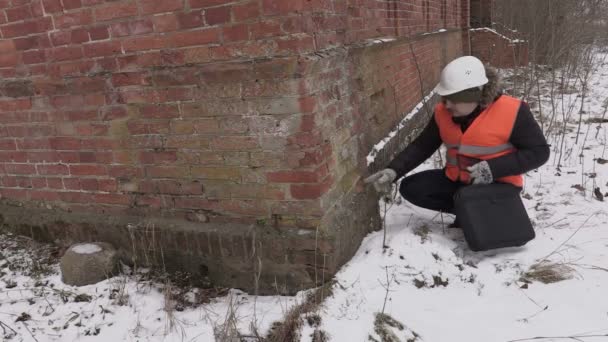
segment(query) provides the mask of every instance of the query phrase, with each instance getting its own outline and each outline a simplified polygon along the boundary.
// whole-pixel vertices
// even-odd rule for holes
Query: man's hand
[[[467,168],[470,174],[471,184],[489,184],[493,182],[493,176],[489,165],[486,161],[482,161],[478,163]]]
[[[387,168],[373,174],[365,179],[364,178],[364,183],[368,184],[373,183],[375,190],[379,193],[383,194],[390,193],[392,188],[392,183],[395,179],[397,175],[395,171],[391,169]]]

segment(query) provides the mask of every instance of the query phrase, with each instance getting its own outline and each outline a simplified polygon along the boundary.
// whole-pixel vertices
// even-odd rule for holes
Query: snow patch
[[[78,254],[91,254],[96,253],[102,251],[102,249],[99,245],[90,243],[85,243],[83,244],[79,244],[72,247],[71,250]]]

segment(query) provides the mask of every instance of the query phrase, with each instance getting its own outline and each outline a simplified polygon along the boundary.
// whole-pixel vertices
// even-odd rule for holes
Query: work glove
[[[493,182],[493,176],[489,165],[486,161],[482,161],[466,168],[470,172],[471,184],[489,184]]]
[[[393,169],[386,168],[371,175],[365,179],[364,178],[364,183],[368,184],[373,183],[374,188],[378,193],[385,194],[390,193],[392,189],[392,182],[396,179],[397,175],[396,171],[392,170]]]

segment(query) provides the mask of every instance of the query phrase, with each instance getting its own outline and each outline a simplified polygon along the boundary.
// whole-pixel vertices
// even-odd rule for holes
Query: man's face
[[[447,110],[455,117],[460,117],[468,115],[474,111],[478,104],[475,102],[453,102],[447,99],[443,99],[444,103]]]

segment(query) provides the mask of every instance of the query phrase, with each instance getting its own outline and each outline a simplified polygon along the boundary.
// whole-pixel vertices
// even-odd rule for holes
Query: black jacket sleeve
[[[439,129],[435,121],[434,117],[432,117],[428,124],[417,138],[413,141],[391,161],[387,167],[396,171],[397,175],[396,180],[400,178],[419,165],[427,159],[441,146],[442,142],[439,132]]]
[[[488,161],[494,179],[506,176],[522,174],[539,167],[548,160],[550,152],[549,146],[538,124],[534,118],[527,104],[523,102],[518,112],[510,138],[510,143],[514,145],[517,151]]]

